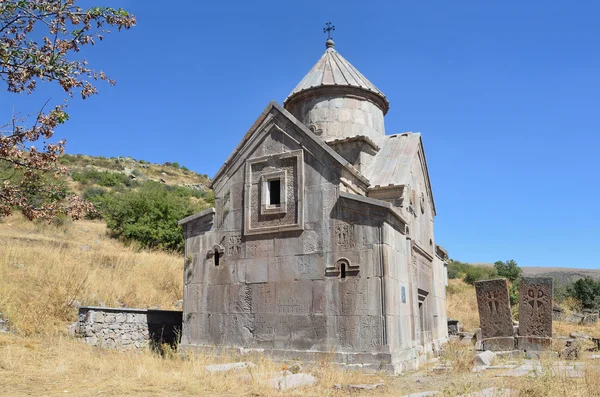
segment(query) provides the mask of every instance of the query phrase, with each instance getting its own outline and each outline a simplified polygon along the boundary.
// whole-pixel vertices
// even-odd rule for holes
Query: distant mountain
[[[563,283],[567,283],[574,282],[581,278],[590,277],[600,281],[600,269],[585,269],[563,268],[541,267],[522,267],[525,276],[541,276],[552,277]]]
[[[542,267],[522,267],[523,273],[526,276],[551,277],[565,284],[574,282],[581,278],[590,277],[600,281],[600,269],[585,269]],[[473,265],[493,266],[493,263],[486,263],[481,262],[477,263],[469,263]]]

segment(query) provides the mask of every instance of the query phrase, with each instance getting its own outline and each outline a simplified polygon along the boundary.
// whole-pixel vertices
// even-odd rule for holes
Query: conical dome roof
[[[306,91],[328,86],[337,87],[354,87],[368,92],[381,98],[382,111],[385,113],[389,110],[389,103],[383,93],[351,64],[335,50],[333,40],[329,39],[326,44],[326,51],[319,60],[289,95],[284,102],[284,106],[295,96]]]

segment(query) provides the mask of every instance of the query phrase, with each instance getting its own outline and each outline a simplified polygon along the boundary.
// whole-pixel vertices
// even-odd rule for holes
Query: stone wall
[[[95,307],[84,306],[79,308],[78,320],[75,326],[75,335],[84,339],[86,343],[104,348],[137,349],[152,345],[158,345],[165,343],[173,345],[179,343],[180,333],[182,322],[182,311],[177,311]]]

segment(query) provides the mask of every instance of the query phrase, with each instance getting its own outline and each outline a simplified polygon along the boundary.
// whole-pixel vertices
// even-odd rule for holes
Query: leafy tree
[[[600,282],[588,277],[578,280],[569,287],[569,294],[574,298],[580,301],[584,309],[596,309],[600,308]]]
[[[520,279],[522,275],[522,270],[514,260],[508,260],[507,262],[499,261],[495,262],[494,266],[499,276],[508,279],[510,282],[514,283]]]
[[[97,92],[94,81],[103,80],[112,85],[116,83],[102,72],[91,69],[85,60],[72,58],[82,47],[102,40],[107,28],[128,29],[135,25],[135,17],[124,10],[105,7],[95,7],[84,9],[76,5],[76,0],[1,0],[0,5],[0,78],[7,86],[8,91],[14,93],[32,93],[36,88],[38,82],[56,82],[71,99],[77,92],[84,100]],[[91,206],[77,196],[57,193],[56,182],[67,170],[57,162],[64,151],[65,140],[52,141],[56,127],[67,122],[66,101],[47,110],[47,103],[34,113],[24,116],[17,114],[7,123],[0,127],[0,174],[4,183],[0,186],[0,216],[10,215],[14,209],[18,209],[29,219],[50,219],[60,214],[67,214],[75,219],[81,217]],[[43,140],[41,148],[31,145],[39,140]],[[35,198],[30,194],[32,190],[37,191]]]

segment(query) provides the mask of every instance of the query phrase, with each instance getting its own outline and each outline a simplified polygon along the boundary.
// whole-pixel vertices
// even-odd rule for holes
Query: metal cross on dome
[[[332,22],[327,22],[326,24],[326,28],[323,28],[323,32],[328,34],[328,40],[331,39],[331,31],[335,31],[335,26],[332,25]]]

